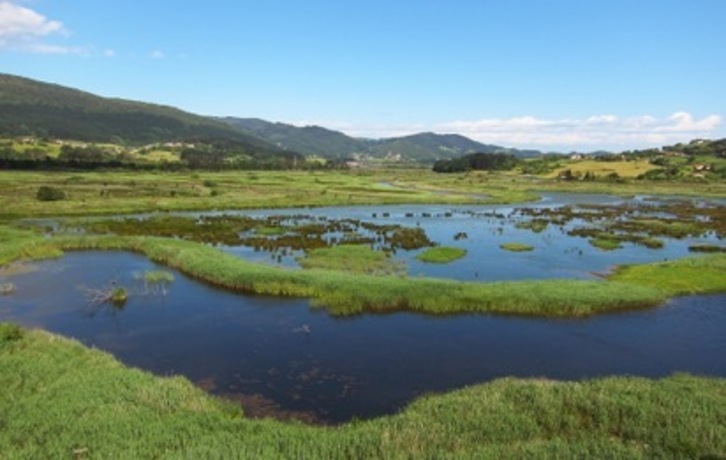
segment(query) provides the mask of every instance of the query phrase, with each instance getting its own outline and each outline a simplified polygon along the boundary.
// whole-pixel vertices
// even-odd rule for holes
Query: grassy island
[[[526,244],[523,243],[511,242],[509,243],[504,243],[500,245],[500,248],[511,252],[529,252],[534,250],[534,246]]]
[[[446,264],[462,258],[466,256],[467,252],[465,249],[457,248],[453,247],[439,246],[437,247],[430,248],[416,256],[416,259],[424,262],[431,263]]]

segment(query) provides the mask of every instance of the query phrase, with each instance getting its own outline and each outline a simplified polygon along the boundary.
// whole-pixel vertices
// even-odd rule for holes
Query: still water
[[[332,423],[396,412],[420,394],[451,390],[505,376],[580,379],[614,374],[659,377],[678,371],[726,377],[726,295],[698,296],[675,299],[660,308],[573,320],[540,319],[484,315],[437,317],[405,313],[337,319],[310,307],[307,300],[246,296],[215,289],[177,273],[166,295],[145,293],[136,273],[160,268],[142,256],[121,252],[68,253],[62,259],[36,263],[33,272],[0,279],[17,285],[14,294],[0,297],[0,321],[12,321],[53,331],[114,354],[122,362],[162,375],[181,374],[213,393],[241,401],[251,415],[287,416],[292,413],[304,419]],[[113,281],[130,288],[132,294],[123,309],[90,306],[84,288],[106,287]]]

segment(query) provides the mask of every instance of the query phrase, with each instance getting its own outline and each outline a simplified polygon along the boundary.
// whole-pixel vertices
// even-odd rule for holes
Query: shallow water
[[[38,263],[36,271],[0,278],[0,283],[10,280],[17,286],[14,294],[0,297],[0,321],[12,321],[57,332],[114,354],[122,362],[164,375],[181,374],[215,394],[240,400],[252,415],[284,416],[292,411],[308,420],[334,422],[395,412],[420,394],[445,391],[506,376],[580,379],[613,374],[658,377],[678,371],[725,377],[726,373],[726,295],[696,296],[672,300],[661,308],[572,320],[539,319],[484,315],[437,317],[404,313],[336,319],[321,311],[311,310],[307,300],[246,296],[215,289],[173,272],[176,278],[166,295],[146,295],[133,273],[160,268],[142,256],[120,252],[70,253],[59,260]],[[95,289],[113,282],[129,287],[132,293],[124,309],[89,306],[81,285]]]
[[[582,203],[601,205],[609,205],[634,202],[657,201],[657,198],[640,196],[628,198],[607,195],[587,194],[548,193],[539,202],[514,205],[408,205],[335,207],[302,209],[284,209],[230,212],[255,217],[265,217],[275,215],[306,215],[312,218],[345,219],[356,219],[377,224],[397,224],[406,227],[422,227],[431,240],[440,245],[467,249],[467,255],[463,258],[447,264],[432,264],[419,261],[415,256],[426,250],[397,251],[395,258],[406,263],[409,276],[448,278],[465,281],[493,281],[562,278],[593,279],[617,265],[648,263],[690,256],[688,246],[695,244],[721,244],[715,236],[676,238],[659,237],[664,243],[664,248],[654,249],[625,242],[622,249],[607,251],[591,246],[586,238],[569,236],[565,232],[580,223],[573,222],[561,228],[551,224],[541,233],[515,228],[515,223],[526,220],[519,216],[510,216],[514,210],[525,208],[557,207]],[[305,255],[301,250],[279,258],[275,254],[256,252],[252,247],[238,246],[221,248],[249,260],[292,267],[298,266],[294,258]],[[514,253],[500,248],[501,244],[510,242],[523,243],[535,247],[532,252]],[[463,231],[467,236],[461,240],[454,237]],[[707,200],[722,204],[719,200]]]

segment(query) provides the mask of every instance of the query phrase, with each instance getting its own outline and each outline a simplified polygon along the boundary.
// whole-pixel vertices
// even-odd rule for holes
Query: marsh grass
[[[396,415],[327,427],[244,418],[244,408],[210,396],[182,377],[156,377],[141,370],[126,368],[105,352],[85,348],[80,343],[41,331],[0,323],[0,412],[2,419],[0,438],[3,458],[298,458],[303,459],[392,458],[717,458],[726,452],[726,427],[721,420],[726,402],[726,381],[678,374],[661,380],[615,377],[580,382],[504,379],[443,394],[421,397]]]
[[[697,244],[695,245],[691,245],[687,248],[690,252],[711,253],[726,253],[726,246],[717,245],[709,244]]]
[[[650,264],[621,266],[610,276],[612,280],[629,283],[636,283],[642,286],[657,288],[669,296],[704,293],[726,292],[726,254],[710,254],[703,256]]]
[[[436,247],[430,248],[416,256],[418,260],[429,263],[446,264],[462,258],[466,256],[468,250],[460,248],[443,246],[438,246]]]
[[[436,174],[424,168],[360,171],[301,172],[297,171],[219,172],[192,173],[186,172],[131,172],[127,171],[87,172],[70,175],[41,172],[0,171],[0,213],[7,218],[36,216],[117,214],[150,211],[168,211],[265,208],[370,204],[426,204],[511,203],[535,200],[539,196],[532,190],[605,193],[617,195],[658,194],[693,196],[726,196],[726,184],[716,182],[703,184],[670,182],[632,181],[625,183],[587,182],[566,182],[508,174],[465,173],[461,174]],[[61,187],[68,195],[67,199],[55,202],[36,201],[35,195],[39,186]],[[213,195],[203,181],[212,181],[222,193]],[[382,182],[391,185],[382,188]],[[100,190],[108,192],[101,195]]]
[[[608,235],[605,235],[588,240],[589,244],[595,247],[604,251],[609,251],[616,250],[622,248],[622,243],[618,240],[613,238],[609,238]]]

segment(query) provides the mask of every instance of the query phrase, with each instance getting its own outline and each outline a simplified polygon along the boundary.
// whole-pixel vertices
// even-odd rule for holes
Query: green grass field
[[[553,191],[590,192],[622,195],[647,194],[667,194],[726,197],[726,183],[686,183],[631,181],[625,183],[587,182],[567,182],[509,174],[492,174],[477,172],[454,174],[436,174],[427,169],[378,170],[305,172],[301,171],[207,172],[136,172],[130,171],[96,172],[38,172],[0,171],[0,220],[43,216],[117,214],[152,211],[234,209],[371,204],[446,204],[523,202],[536,199],[539,192]],[[51,186],[63,190],[68,198],[60,201],[44,202],[35,199],[40,186]]]

